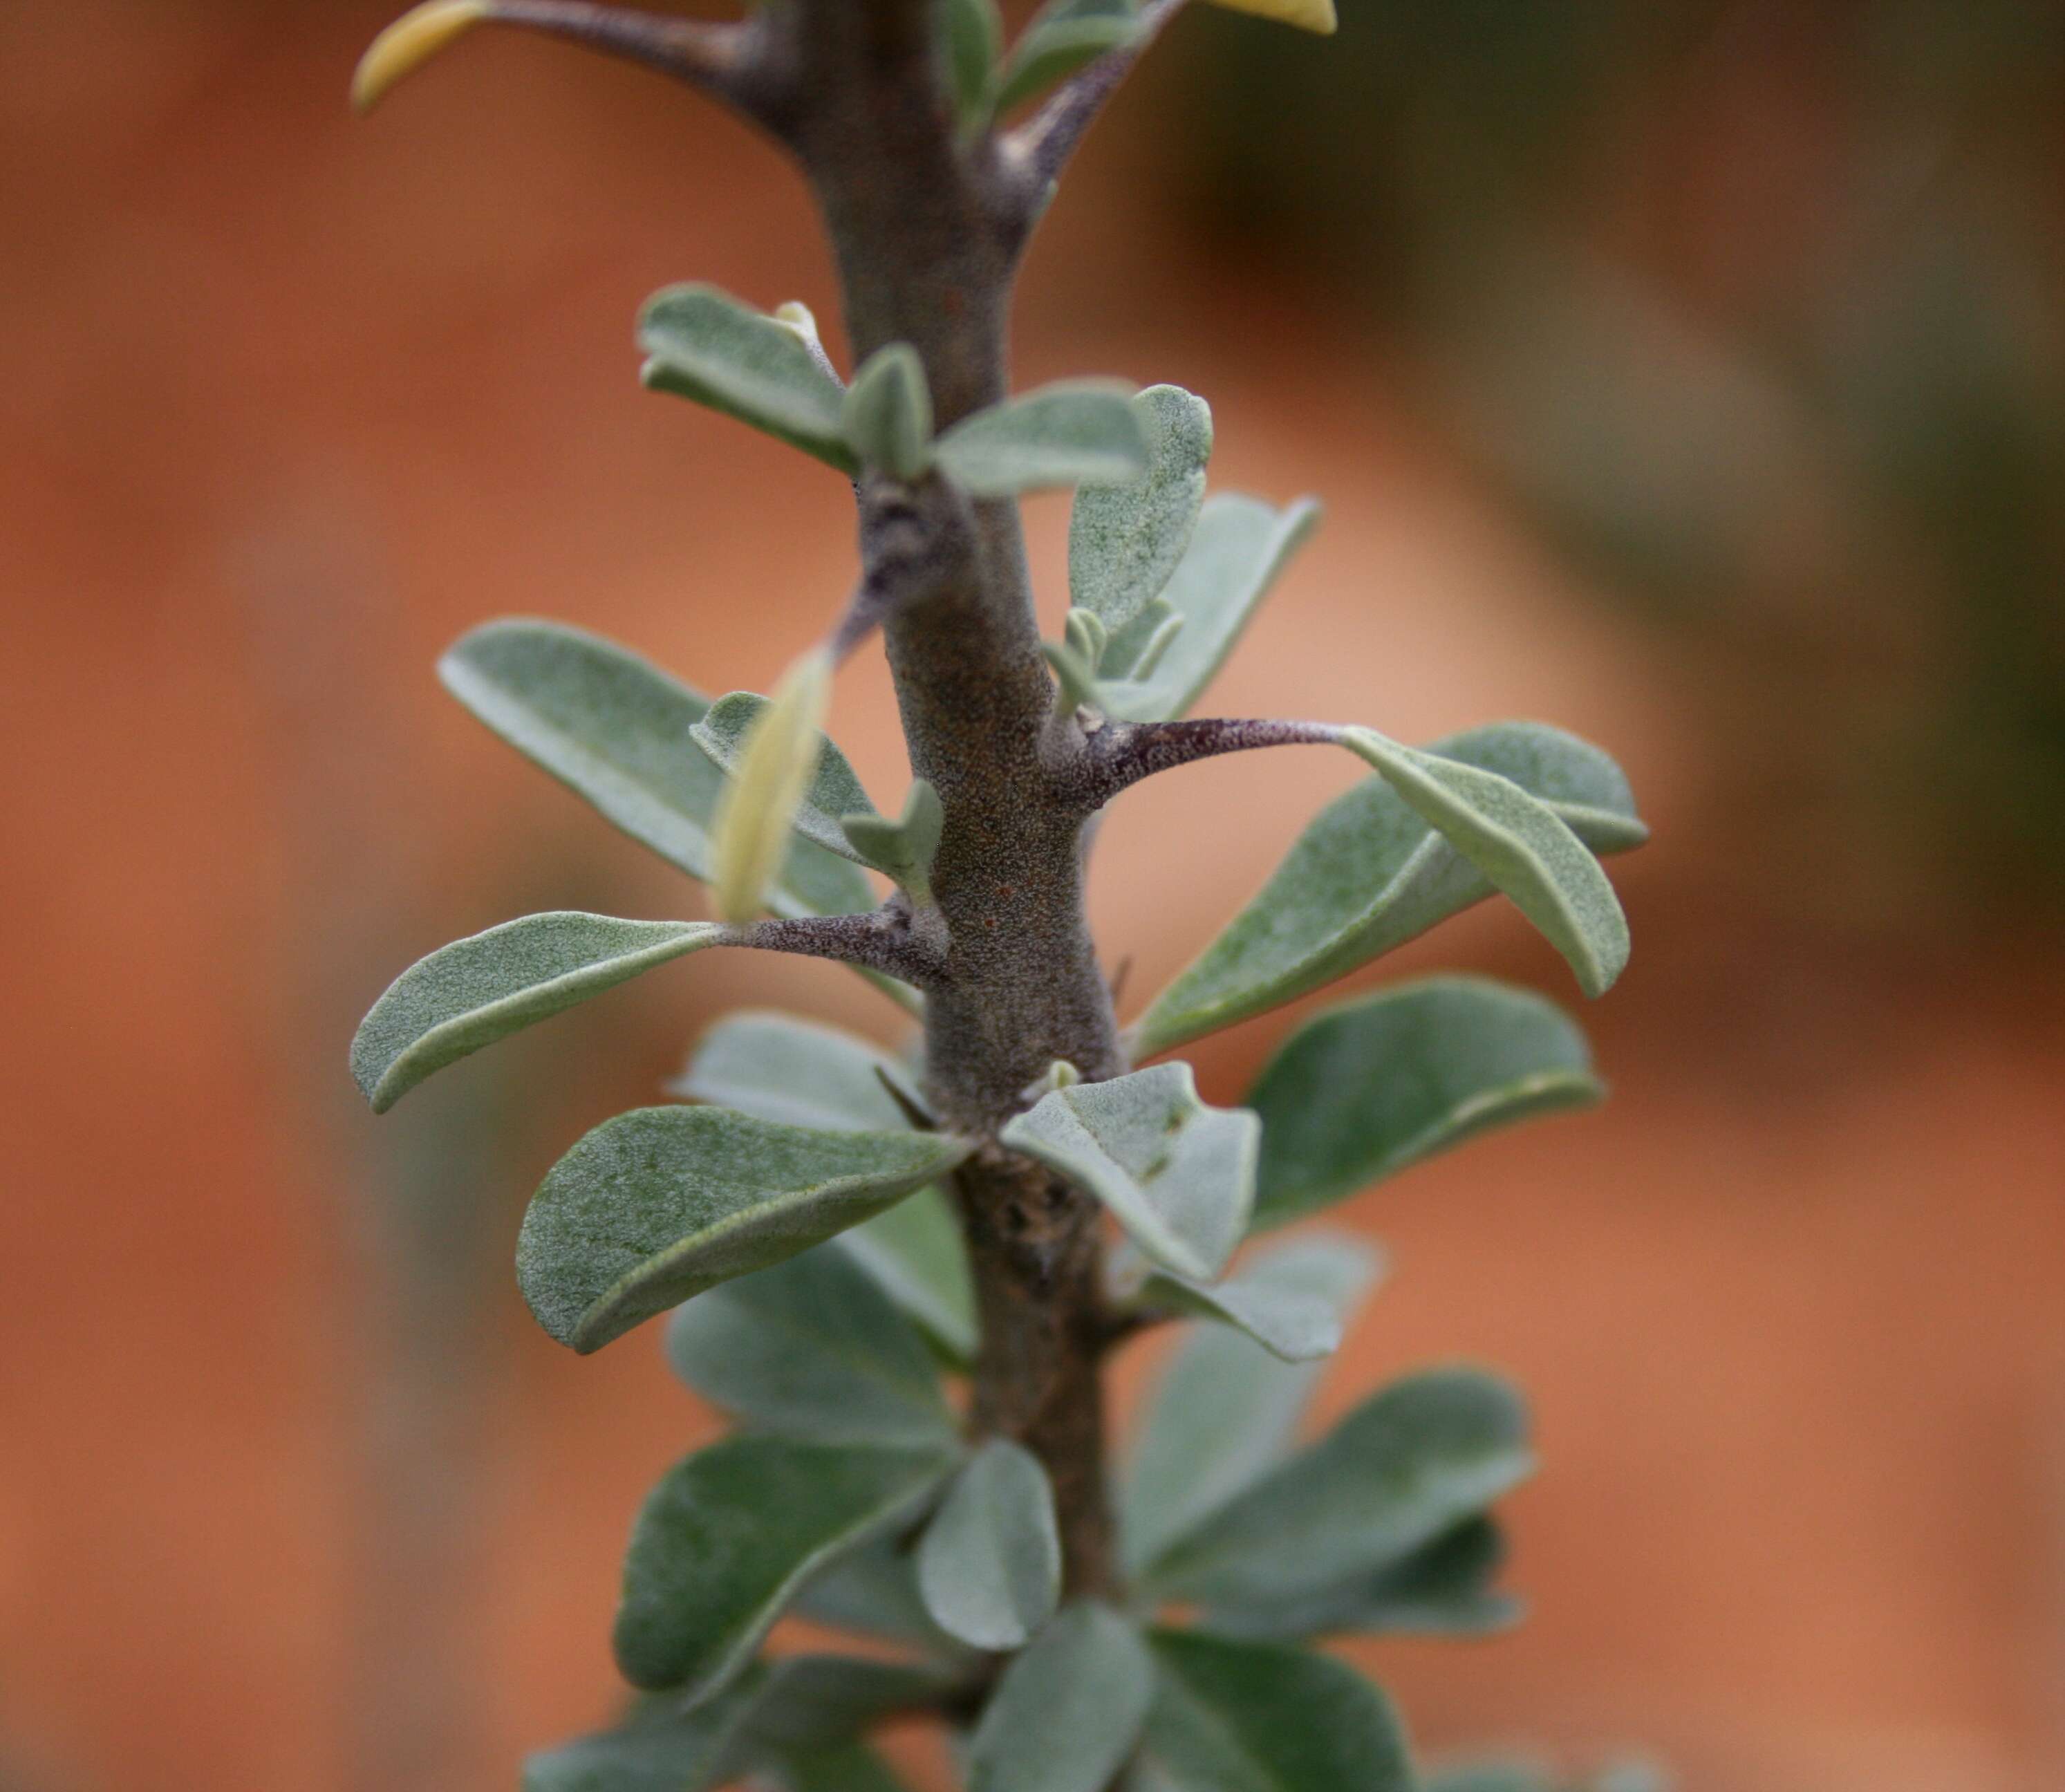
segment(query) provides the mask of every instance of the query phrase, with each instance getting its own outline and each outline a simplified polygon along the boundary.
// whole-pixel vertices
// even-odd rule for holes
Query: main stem
[[[1016,505],[996,501],[976,506],[973,550],[938,589],[887,621],[887,644],[913,772],[939,791],[946,824],[931,881],[949,935],[947,977],[927,995],[927,1081],[944,1124],[987,1139],[1026,1103],[1025,1090],[1058,1058],[1094,1080],[1125,1070],[1113,1007],[1085,921],[1081,836],[1084,812],[1053,771],[1053,686],[1042,661]],[[1008,318],[1024,223],[1003,201],[989,139],[961,143],[939,83],[927,0],[796,0],[787,47],[805,103],[791,122],[832,237],[855,360],[893,341],[914,344],[926,366],[940,427],[1005,396]],[[1105,1343],[1097,1209],[1081,1192],[992,1145],[964,1166],[958,1180],[982,1329],[972,1418],[978,1432],[1014,1438],[1042,1460],[1053,1483],[1070,1592],[1108,1592],[1114,1576],[1105,1462],[1100,1359]]]

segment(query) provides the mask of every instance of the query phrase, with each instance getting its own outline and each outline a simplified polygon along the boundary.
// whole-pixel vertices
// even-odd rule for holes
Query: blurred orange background
[[[1020,312],[1019,379],[1093,371],[1186,384],[1215,407],[1214,482],[1329,510],[1206,707],[1363,720],[1412,739],[1504,715],[1541,715],[1606,744],[1631,770],[1656,841],[1618,867],[1638,945],[1624,984],[1588,1016],[1614,1101],[1419,1168],[1344,1210],[1392,1248],[1395,1273],[1325,1383],[1326,1413],[1399,1365],[1461,1355],[1510,1367],[1537,1398],[1546,1470],[1512,1507],[1526,1626],[1488,1643],[1370,1645],[1429,1752],[1519,1741],[1580,1764],[1634,1745],[1673,1765],[1687,1792],[2042,1792],[2065,1783],[2065,14],[2052,3],[1598,6],[1584,42],[1526,35],[1558,6],[1424,6],[1352,0],[1326,45],[1215,12],[1188,21],[1091,145],[1031,257]],[[360,125],[342,95],[377,5],[17,0],[0,15],[0,564],[6,580],[6,1289],[0,1317],[0,1786],[422,1789],[513,1784],[517,1759],[612,1709],[607,1633],[624,1534],[649,1479],[716,1422],[667,1376],[651,1333],[576,1361],[523,1313],[507,1258],[528,1188],[586,1125],[645,1100],[720,1011],[776,1001],[893,1038],[892,1011],[828,966],[715,955],[625,989],[455,1070],[376,1123],[344,1071],[351,1026],[394,971],[443,940],[535,908],[696,913],[700,898],[491,738],[437,690],[435,653],[484,617],[543,613],[623,639],[710,691],[765,685],[835,611],[851,573],[851,504],[839,479],[724,420],[637,390],[629,322],[649,290],[683,277],[836,313],[805,192],[768,146],[650,77],[521,39],[471,42]],[[1125,797],[1099,844],[1095,916],[1136,1006],[1206,940],[1352,765],[1289,752],[1202,766]],[[1510,912],[1485,908],[1376,969],[1477,966],[1570,997],[1560,966]],[[906,779],[883,668],[867,655],[840,679],[834,728],[881,799]],[[1287,1016],[1206,1041],[1195,1054],[1208,1098],[1235,1101]],[[1064,608],[1065,502],[1028,512],[1049,633]]]

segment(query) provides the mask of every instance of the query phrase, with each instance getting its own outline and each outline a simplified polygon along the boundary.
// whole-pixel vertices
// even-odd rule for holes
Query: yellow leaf
[[[353,106],[362,114],[368,112],[398,83],[471,28],[491,15],[490,0],[426,0],[393,22],[377,37],[360,60],[352,84]]]
[[[1334,0],[1212,0],[1214,3],[1228,10],[1241,11],[1283,22],[1320,34],[1332,34],[1338,28]]]
[[[832,668],[829,653],[817,648],[801,657],[785,674],[745,742],[713,823],[712,841],[715,906],[721,920],[734,923],[750,922],[762,912],[766,888],[781,868],[792,839],[790,827],[818,765],[821,752],[821,729],[829,698]]]

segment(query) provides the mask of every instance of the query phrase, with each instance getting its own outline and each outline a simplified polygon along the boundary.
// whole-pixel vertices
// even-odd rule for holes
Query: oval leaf
[[[821,734],[819,754],[790,825],[818,847],[857,864],[868,863],[847,838],[840,818],[856,813],[874,816],[877,811],[844,754]],[[692,730],[694,742],[729,778],[740,775],[746,744],[769,710],[771,700],[754,693],[733,692],[717,701]]]
[[[1472,977],[1442,977],[1412,983],[1323,1011],[1291,1035],[1265,1067],[1247,1097],[1263,1124],[1255,1224],[1280,1224],[1336,1201],[1416,1162],[1488,1130],[1530,1116],[1590,1106],[1603,1096],[1583,1034],[1558,1008],[1534,993]]]
[[[1178,1063],[1056,1090],[1000,1130],[1000,1142],[1048,1165],[1104,1202],[1149,1258],[1180,1275],[1205,1281],[1215,1276],[1245,1232],[1251,1209],[1260,1124],[1246,1110],[1211,1109],[1198,1097],[1190,1066]]]
[[[1101,1604],[1084,1604],[1061,1612],[1004,1670],[974,1733],[968,1759],[970,1792],[1102,1792],[1137,1745],[1153,1692],[1154,1671],[1146,1647],[1130,1624]]]
[[[920,1336],[855,1260],[838,1250],[811,1249],[776,1266],[713,1288],[676,1310],[667,1328],[666,1349],[675,1371],[697,1393],[755,1427],[818,1441],[917,1445],[951,1443],[958,1430],[938,1385],[937,1371]]]
[[[1310,824],[1263,888],[1195,961],[1161,993],[1134,1029],[1135,1055],[1146,1057],[1263,1012],[1340,977],[1489,895],[1494,886],[1380,778],[1371,778],[1333,800]],[[1429,753],[1501,775],[1546,803],[1594,852],[1622,851],[1647,839],[1622,773],[1606,754],[1575,738],[1538,724],[1502,723],[1440,742]]]
[[[1357,1407],[1327,1435],[1269,1472],[1182,1539],[1153,1566],[1150,1581],[1162,1595],[1220,1604],[1265,1603],[1305,1596],[1394,1563],[1485,1507],[1533,1471],[1524,1405],[1509,1384],[1477,1371],[1445,1368],[1396,1381]]]
[[[918,1587],[915,1556],[903,1537],[885,1535],[846,1555],[825,1574],[814,1578],[798,1598],[793,1610],[815,1622],[861,1636],[884,1638],[952,1659],[965,1656],[965,1646],[940,1628],[927,1610]]]
[[[1032,490],[1098,484],[1124,484],[1140,477],[1147,466],[1147,447],[1131,405],[1132,389],[1117,382],[1089,380],[1051,384],[967,417],[936,439],[933,455],[943,472],[975,497],[1006,497]]]
[[[1206,402],[1173,385],[1146,388],[1131,400],[1148,447],[1146,475],[1126,486],[1085,488],[1074,500],[1069,534],[1069,572],[1072,604],[1097,615],[1111,633],[1120,630],[1163,591],[1186,549],[1199,515],[1213,439],[1211,414]]]
[[[960,1162],[972,1147],[960,1139],[921,1133],[823,1132],[777,1124],[724,1109],[673,1106],[639,1110],[602,1123],[576,1144],[545,1178],[527,1212],[516,1249],[519,1284],[535,1317],[554,1337],[585,1354],[709,1287],[773,1265],[875,1214]]]
[[[649,358],[641,374],[646,386],[690,398],[772,435],[851,475],[859,470],[843,424],[843,386],[798,327],[751,308],[713,286],[687,284],[666,289],[649,299],[641,316],[637,339]]]
[[[933,427],[932,405],[923,365],[915,348],[907,343],[893,343],[878,351],[859,370],[843,401],[843,421],[848,443],[862,463],[904,481],[916,479],[927,469]]]
[[[352,1074],[375,1112],[384,1112],[410,1089],[445,1065],[673,959],[720,942],[724,930],[715,924],[627,920],[577,912],[556,912],[523,917],[450,944],[415,963],[390,985],[361,1022],[350,1050]]]
[[[728,1015],[705,1031],[682,1075],[666,1086],[669,1094],[792,1126],[833,1131],[894,1131],[910,1126],[904,1102],[919,1106],[920,1099],[902,1062],[864,1039],[842,1029],[774,1010],[744,1010]]]
[[[690,1456],[669,1471],[647,1499],[632,1530],[614,1635],[616,1658],[624,1677],[640,1688],[673,1690],[685,1709],[715,1695],[745,1669],[767,1630],[810,1576],[917,1512],[952,1462],[942,1452],[814,1443],[749,1433],[731,1437]]]
[[[1159,1272],[1147,1276],[1134,1299],[1138,1306],[1214,1321],[1239,1329],[1283,1361],[1295,1363],[1323,1359],[1338,1349],[1341,1336],[1341,1317],[1334,1302],[1322,1291],[1291,1284],[1271,1275],[1237,1276],[1210,1284]]]
[[[922,1330],[941,1359],[952,1366],[965,1369],[973,1363],[979,1341],[976,1304],[962,1226],[942,1189],[928,1187],[840,1236],[837,1243],[858,1260],[894,1303]]]
[[[960,1470],[923,1535],[917,1557],[919,1587],[927,1610],[940,1628],[972,1646],[991,1652],[1018,1648],[1053,1614],[1059,1596],[1062,1563],[1052,1489],[1041,1463],[1023,1448],[1004,1438],[992,1438]]]

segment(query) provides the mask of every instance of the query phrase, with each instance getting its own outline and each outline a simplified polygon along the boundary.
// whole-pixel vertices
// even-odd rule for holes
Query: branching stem
[[[1073,796],[1089,811],[1098,809],[1125,789],[1153,775],[1222,754],[1287,745],[1336,744],[1341,735],[1338,725],[1311,722],[1244,718],[1204,718],[1150,723],[1109,722],[1090,734],[1067,784]]]

